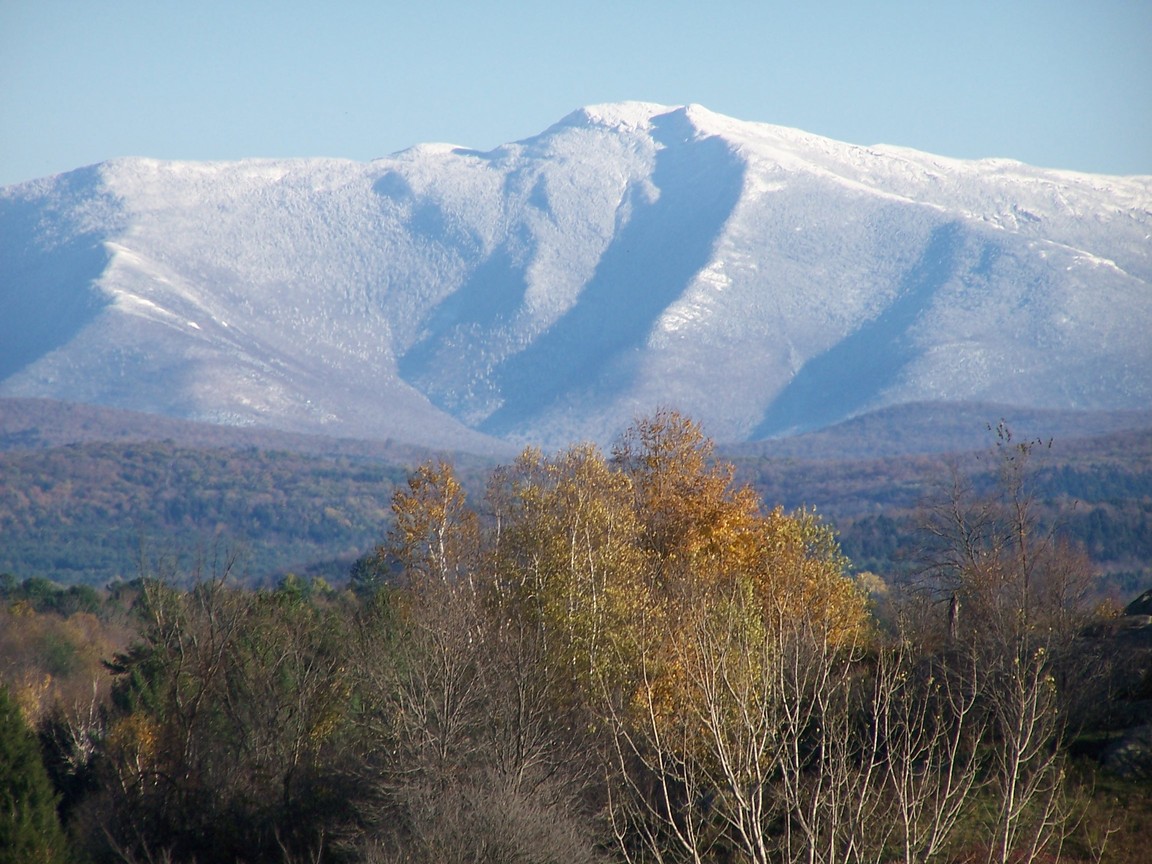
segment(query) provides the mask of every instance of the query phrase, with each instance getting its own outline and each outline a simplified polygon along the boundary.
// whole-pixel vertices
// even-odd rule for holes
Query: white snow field
[[[607,441],[637,415],[668,405],[698,418],[718,441],[737,441],[817,428],[875,409],[917,401],[986,401],[1049,409],[1145,409],[1152,406],[1152,177],[1110,177],[1041,169],[1003,160],[959,161],[895,147],[849,145],[791,129],[722,117],[701,107],[624,103],[583,108],[532,138],[483,153],[443,144],[420,145],[371,163],[318,159],[196,163],[124,158],[0,190],[0,396],[41,396],[207,420],[480,450],[505,442],[558,446],[577,440]]]

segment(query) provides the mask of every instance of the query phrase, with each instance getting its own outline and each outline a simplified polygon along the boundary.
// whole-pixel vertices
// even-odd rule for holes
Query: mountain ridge
[[[228,427],[51,400],[0,398],[0,486],[14,494],[0,497],[0,524],[6,525],[0,572],[97,585],[139,576],[142,556],[178,557],[189,563],[228,550],[243,557],[240,579],[257,583],[274,582],[286,572],[323,574],[327,579],[344,580],[353,561],[382,540],[388,530],[388,498],[420,462],[447,458],[474,501],[481,502],[490,473],[515,453],[492,458],[434,452],[401,443],[325,438],[251,427]],[[771,505],[814,510],[834,525],[855,566],[890,575],[904,567],[897,550],[913,537],[917,511],[957,470],[976,483],[988,482],[997,460],[988,458],[993,436],[987,426],[1004,417],[1018,442],[1040,434],[1056,441],[1037,450],[1030,485],[1043,512],[1052,518],[1058,510],[1062,535],[1088,546],[1105,573],[1099,584],[1125,585],[1127,593],[1147,582],[1148,493],[1152,479],[1152,412],[1012,412],[1009,405],[900,405],[796,438],[717,447],[716,457],[733,466],[737,483],[750,483]]]
[[[49,397],[238,425],[271,425],[291,431],[382,438],[484,453],[528,442],[554,447],[578,439],[609,441],[632,417],[670,404],[702,420],[718,440],[739,441],[815,429],[891,405],[922,401],[991,401],[1039,409],[1120,410],[1152,405],[1152,177],[1109,177],[1035,168],[1003,159],[969,162],[888,146],[859,147],[796,130],[724,117],[699,106],[618,103],[579,109],[533,137],[482,153],[451,145],[421,145],[368,163],[315,159],[196,163],[124,158],[0,190],[0,396]]]

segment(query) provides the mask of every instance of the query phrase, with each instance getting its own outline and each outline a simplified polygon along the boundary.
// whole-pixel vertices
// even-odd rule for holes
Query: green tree
[[[230,860],[273,855],[278,848],[308,855],[320,847],[339,779],[328,775],[349,702],[341,611],[322,582],[287,578],[276,591],[249,591],[227,584],[225,574],[182,592],[160,581],[146,581],[140,609],[144,617],[142,639],[114,661],[116,707],[105,750],[110,816],[102,827],[117,856],[143,856],[161,849],[178,860]]]
[[[15,702],[4,687],[0,687],[0,863],[5,864],[31,864],[66,860],[66,844],[56,809],[56,796],[47,776],[35,737],[25,723]]]

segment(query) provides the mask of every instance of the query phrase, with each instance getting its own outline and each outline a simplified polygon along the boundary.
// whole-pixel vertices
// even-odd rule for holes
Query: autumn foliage
[[[103,861],[549,862],[911,862],[1105,860],[1072,783],[1069,743],[1111,675],[1106,665],[1087,667],[1082,643],[1085,560],[1037,527],[1023,472],[1031,447],[1002,438],[1003,496],[995,501],[958,486],[925,515],[925,561],[920,581],[887,598],[883,621],[872,614],[880,577],[854,577],[831,528],[812,512],[771,506],[735,476],[694,421],[662,410],[627,430],[608,453],[584,444],[550,455],[531,448],[489,475],[484,489],[463,482],[448,461],[423,464],[392,494],[388,538],[355,566],[348,591],[292,575],[259,591],[240,586],[231,556],[210,561],[189,580],[155,565],[112,598],[72,597],[30,580],[0,614],[0,674],[38,738],[74,852],[83,860]]]

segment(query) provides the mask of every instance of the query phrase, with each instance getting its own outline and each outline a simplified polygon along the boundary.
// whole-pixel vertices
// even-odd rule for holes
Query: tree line
[[[47,446],[5,439],[4,427],[20,421],[0,409],[0,486],[7,494],[0,497],[0,572],[94,586],[138,577],[141,547],[164,542],[166,551],[182,553],[184,569],[192,568],[201,549],[223,543],[244,553],[243,577],[252,585],[272,585],[288,571],[342,581],[350,565],[378,540],[389,517],[388,495],[427,454],[359,442],[321,442],[242,430],[202,430],[201,437],[173,440],[100,442]],[[810,462],[748,455],[749,444],[717,453],[735,465],[738,481],[751,485],[762,498],[789,508],[811,507],[835,524],[842,547],[856,569],[892,574],[909,571],[919,536],[918,519],[922,501],[940,476],[943,457],[922,455],[874,460]],[[1077,442],[1057,442],[1032,477],[1039,520],[1082,544],[1100,569],[1099,592],[1123,596],[1152,576],[1149,553],[1152,503],[1152,435],[1135,432]],[[471,496],[481,500],[494,461],[457,455],[452,466]],[[83,434],[86,427],[65,415],[37,429],[45,445]],[[993,488],[996,474],[987,461],[968,456],[959,463],[981,494]],[[114,435],[96,416],[91,426]],[[227,444],[237,436],[251,445]]]
[[[719,459],[695,422],[663,410],[628,429],[608,454],[586,445],[547,455],[532,449],[490,475],[483,499],[470,498],[448,462],[424,464],[393,495],[390,538],[355,568],[347,591],[317,580],[286,578],[274,589],[241,588],[226,555],[193,574],[151,572],[120,596],[132,631],[107,658],[107,679],[85,699],[51,698],[51,687],[7,668],[4,679],[34,725],[66,835],[45,834],[44,860],[150,861],[578,862],[914,862],[1096,860],[1122,849],[1079,776],[1072,748],[1085,729],[1095,729],[1122,678],[1114,652],[1084,638],[1091,567],[1084,555],[1037,526],[1028,479],[1033,445],[1000,428],[995,494],[978,494],[956,473],[948,492],[923,513],[921,567],[902,588],[871,574],[853,575],[831,528],[810,512],[769,507]],[[38,620],[26,599],[6,610],[7,623]]]
[[[138,575],[141,546],[165,537],[191,563],[198,547],[213,545],[220,537],[250,550],[254,582],[311,565],[330,579],[345,573],[350,562],[380,536],[380,525],[387,515],[387,498],[380,493],[404,482],[405,470],[393,465],[346,457],[324,458],[283,451],[186,447],[167,442],[92,443],[47,449],[0,453],[0,486],[8,493],[0,499],[0,526],[6,538],[0,550],[0,570],[72,582],[102,585],[117,578],[131,579]]]

